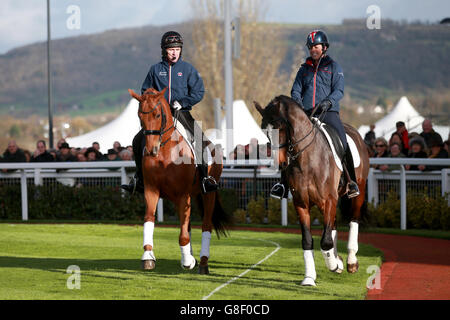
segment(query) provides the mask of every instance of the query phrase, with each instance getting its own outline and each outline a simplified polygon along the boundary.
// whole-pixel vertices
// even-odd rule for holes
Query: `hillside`
[[[450,110],[449,78],[450,66],[450,28],[444,25],[402,24],[383,20],[381,30],[367,30],[364,20],[351,20],[340,25],[322,26],[331,39],[330,55],[341,64],[345,72],[347,101],[345,107],[354,108],[358,105],[383,104],[387,106],[393,103],[402,95],[407,95],[421,113],[445,114]],[[68,114],[75,111],[88,113],[91,109],[106,110],[125,104],[129,99],[126,89],[130,88],[139,89],[150,65],[160,60],[159,42],[161,34],[168,29],[181,30],[186,40],[190,38],[191,24],[184,24],[175,26],[134,28],[108,31],[103,33],[52,41],[52,60],[54,104],[56,114]],[[21,117],[33,113],[45,115],[47,106],[46,43],[38,43],[12,50],[0,57],[0,113],[7,113]],[[307,33],[314,27],[297,25],[282,26],[282,35],[289,50],[280,72],[288,72],[292,64],[295,45],[304,44]]]

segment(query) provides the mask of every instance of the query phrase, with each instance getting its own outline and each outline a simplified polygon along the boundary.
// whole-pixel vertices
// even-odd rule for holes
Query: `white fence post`
[[[163,199],[160,198],[158,201],[157,208],[157,220],[158,222],[162,222],[164,221],[163,214],[164,213],[163,206]]]
[[[282,198],[281,203],[281,222],[282,226],[287,226],[288,224],[288,205],[287,200],[286,198]]]
[[[43,182],[43,180],[41,176],[41,169],[39,168],[35,168],[34,171],[34,182],[35,186],[42,186]]]
[[[368,194],[367,193],[368,198],[368,202],[373,204],[375,206],[379,205],[378,204],[378,194],[377,181],[374,174],[374,168],[370,168],[369,171],[367,182]]]
[[[442,174],[441,181],[441,193],[443,197],[445,197],[447,193],[447,196],[448,206],[450,206],[450,169],[442,169],[441,174]]]
[[[400,165],[400,214],[400,218],[401,230],[406,230],[407,226],[406,196],[406,171],[404,167],[404,165]]]
[[[22,214],[22,219],[23,221],[27,221],[28,219],[28,203],[27,184],[27,179],[25,169],[22,169],[21,172],[21,194]]]

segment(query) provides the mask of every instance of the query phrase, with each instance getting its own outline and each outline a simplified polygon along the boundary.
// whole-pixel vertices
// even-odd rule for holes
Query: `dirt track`
[[[359,233],[359,242],[369,244],[382,250],[384,254],[384,261],[381,267],[381,288],[369,290],[366,299],[371,300],[450,300],[450,240],[445,240],[411,236],[364,233]],[[235,228],[241,230],[245,230],[269,232],[284,232],[300,234],[300,230],[294,229],[242,228]],[[347,241],[349,233],[339,232],[338,239]],[[320,235],[322,231],[314,230],[314,235]]]

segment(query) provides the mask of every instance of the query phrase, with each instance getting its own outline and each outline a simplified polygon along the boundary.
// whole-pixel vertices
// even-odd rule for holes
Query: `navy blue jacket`
[[[333,60],[328,56],[326,56],[321,59],[317,71],[313,64],[313,60],[309,57],[301,66],[297,74],[291,91],[291,97],[303,106],[304,110],[310,110],[316,105],[326,99],[330,100],[332,104],[330,111],[334,111],[339,112],[339,102],[342,98],[344,94],[344,76],[343,71],[339,64]]]
[[[162,61],[152,66],[151,67],[142,86],[141,93],[142,94],[149,88],[153,88],[161,92],[166,87],[168,88],[165,94],[165,98],[170,104],[177,100],[182,107],[182,110],[191,110],[193,106],[202,100],[205,91],[203,81],[197,70],[190,64],[184,61],[180,58],[175,64],[171,65],[165,60]]]

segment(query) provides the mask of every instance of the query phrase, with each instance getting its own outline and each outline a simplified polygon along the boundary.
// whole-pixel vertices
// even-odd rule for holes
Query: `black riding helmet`
[[[319,30],[315,30],[308,34],[306,44],[309,50],[312,46],[319,44],[321,44],[325,46],[325,50],[329,49],[329,44],[327,36],[323,31]]]
[[[183,45],[183,39],[181,35],[178,32],[174,31],[168,31],[162,36],[161,41],[161,49],[164,49],[176,47],[182,47]]]
[[[164,33],[161,39],[162,58],[166,60],[167,54],[166,49],[170,48],[179,47],[183,48],[183,39],[181,35],[178,32],[174,31],[169,31],[165,33]],[[180,55],[181,57],[181,52]]]

